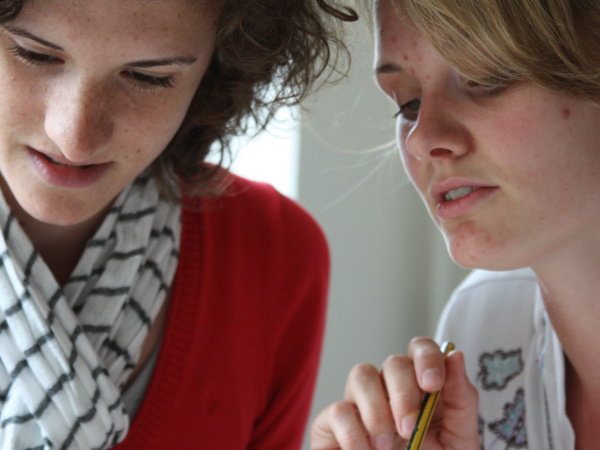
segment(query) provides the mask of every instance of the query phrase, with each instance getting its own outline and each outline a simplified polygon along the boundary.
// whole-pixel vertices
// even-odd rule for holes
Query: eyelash
[[[492,81],[488,84],[484,84],[469,80],[468,79],[467,86],[471,89],[481,89],[485,95],[492,96],[501,92],[507,88],[507,85],[498,84],[494,85]],[[408,107],[409,108],[414,107],[416,102],[419,103],[418,107],[420,108],[421,97],[418,97],[400,105],[399,109],[393,116],[394,120],[395,119],[402,115]],[[415,111],[409,111],[413,114],[418,114],[418,109]]]
[[[152,90],[156,88],[170,88],[174,87],[174,76],[157,77],[143,74],[138,72],[130,71],[126,71],[124,72],[134,85],[143,90]]]
[[[138,88],[142,90],[153,90],[157,88],[172,88],[174,85],[174,76],[157,77],[148,75],[133,71],[123,72],[132,83]],[[30,51],[23,48],[15,44],[8,49],[12,54],[22,61],[27,64],[39,66],[46,65],[58,64],[62,62],[59,58],[52,56]]]
[[[34,52],[29,51],[15,44],[10,47],[9,50],[11,53],[19,59],[28,64],[40,65],[57,63],[61,60],[55,57]]]
[[[399,110],[395,113],[393,117],[394,119],[399,117],[400,116],[404,113],[406,109],[416,106],[417,101],[419,109],[420,107],[421,98],[419,97],[418,97],[400,105]],[[409,111],[414,114],[418,113],[418,109],[417,111]]]
[[[495,78],[491,78],[489,82],[485,83],[482,83],[470,80],[467,81],[467,86],[472,89],[476,89],[478,88],[484,91],[485,94],[489,95],[493,95],[502,91],[509,86],[506,84],[502,84],[499,80]]]

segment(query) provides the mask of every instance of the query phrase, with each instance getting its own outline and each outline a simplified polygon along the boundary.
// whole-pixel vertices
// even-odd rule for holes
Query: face
[[[2,190],[14,208],[22,209],[28,217],[50,224],[75,225],[101,214],[118,194],[160,154],[177,131],[207,67],[214,47],[216,13],[199,1],[167,0],[144,2],[137,0],[67,0],[61,1],[27,2],[21,16],[0,28],[0,84],[3,88],[0,106],[0,167]]]
[[[402,160],[409,175],[444,237],[452,257],[461,266],[503,270],[543,264],[555,254],[566,254],[595,245],[600,221],[600,191],[597,187],[600,176],[600,112],[587,102],[527,84],[516,84],[503,89],[493,89],[467,80],[450,67],[414,27],[410,20],[387,0],[380,0],[376,7],[377,30],[376,75],[379,86],[398,106],[397,134]]]

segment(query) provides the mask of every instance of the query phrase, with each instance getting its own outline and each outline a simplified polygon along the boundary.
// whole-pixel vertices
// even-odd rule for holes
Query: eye
[[[402,104],[399,108],[398,112],[394,116],[395,119],[400,116],[405,119],[410,120],[416,120],[421,104],[421,98],[419,97]]]
[[[499,78],[491,77],[488,79],[480,81],[465,80],[468,88],[473,90],[480,91],[485,94],[492,95],[498,93],[502,91],[508,87],[508,82]]]
[[[31,51],[24,48],[18,45],[14,44],[9,49],[10,52],[20,60],[28,64],[41,65],[58,64],[62,64],[63,62],[61,59],[54,56],[49,55]]]
[[[155,76],[144,74],[139,72],[131,71],[124,71],[123,73],[125,77],[129,79],[135,86],[143,90],[152,90],[158,88],[172,88],[174,85],[174,76]]]

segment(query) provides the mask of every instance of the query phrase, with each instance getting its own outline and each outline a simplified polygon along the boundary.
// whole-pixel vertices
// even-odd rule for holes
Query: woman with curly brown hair
[[[266,185],[242,179],[204,161],[211,149],[226,153],[231,137],[244,133],[249,123],[264,127],[279,106],[299,103],[321,75],[326,75],[345,50],[335,33],[341,21],[356,20],[353,12],[331,2],[276,0],[156,0],[0,1],[0,189],[0,448],[5,449],[204,448],[223,449],[299,447],[313,391],[322,338],[329,263],[326,243],[319,227],[301,208]]]

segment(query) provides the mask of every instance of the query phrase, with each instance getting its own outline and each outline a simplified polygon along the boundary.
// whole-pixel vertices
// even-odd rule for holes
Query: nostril
[[[446,149],[442,148],[436,148],[430,151],[430,155],[434,157],[446,156],[452,153],[451,150]]]

